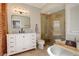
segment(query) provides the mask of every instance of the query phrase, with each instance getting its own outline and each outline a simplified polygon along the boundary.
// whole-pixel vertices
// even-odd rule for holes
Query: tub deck
[[[78,54],[79,56],[79,49],[71,46],[65,45],[65,43],[61,41],[59,41],[55,43],[56,45],[64,49],[66,49],[66,50],[75,54]]]

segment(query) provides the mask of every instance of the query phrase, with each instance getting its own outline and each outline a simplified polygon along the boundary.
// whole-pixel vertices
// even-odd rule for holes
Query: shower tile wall
[[[49,14],[51,15],[42,14],[41,17],[41,27],[42,39],[44,39],[47,35],[47,38],[53,38],[53,31],[54,33],[53,29],[52,24],[53,26],[53,21],[55,20],[59,20],[60,22],[61,31],[62,37],[66,38],[65,37],[65,10],[63,10],[53,13]]]

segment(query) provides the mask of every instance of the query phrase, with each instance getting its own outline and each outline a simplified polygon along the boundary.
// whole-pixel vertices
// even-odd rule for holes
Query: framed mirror
[[[14,15],[11,15],[12,24],[12,28],[30,28],[30,17],[28,16]]]

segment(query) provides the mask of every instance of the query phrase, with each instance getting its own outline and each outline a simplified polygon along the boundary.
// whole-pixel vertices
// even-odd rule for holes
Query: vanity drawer
[[[10,41],[9,44],[15,44],[15,41]]]
[[[8,39],[15,39],[15,37],[8,37]]]
[[[11,45],[8,46],[8,51],[6,52],[11,53],[13,52],[11,51],[15,51],[15,46]]]
[[[8,46],[9,48],[14,47],[15,47],[15,43],[9,43]]]
[[[15,49],[9,49],[7,53],[9,55],[16,53]]]
[[[15,34],[13,35],[14,34],[10,35],[12,34],[9,35],[8,33],[7,38],[8,39],[13,39],[17,36]]]
[[[15,39],[9,39],[8,42],[11,42],[9,43],[15,42]]]
[[[15,40],[13,39],[11,39],[7,41],[8,47],[10,45],[15,46]]]
[[[15,50],[11,50],[11,51],[8,52],[11,53],[13,53],[11,54],[15,53]]]

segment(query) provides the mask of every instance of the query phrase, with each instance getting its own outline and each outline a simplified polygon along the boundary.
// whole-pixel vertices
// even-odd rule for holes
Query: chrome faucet
[[[22,27],[21,30],[20,29],[19,33],[24,33],[24,31]]]

